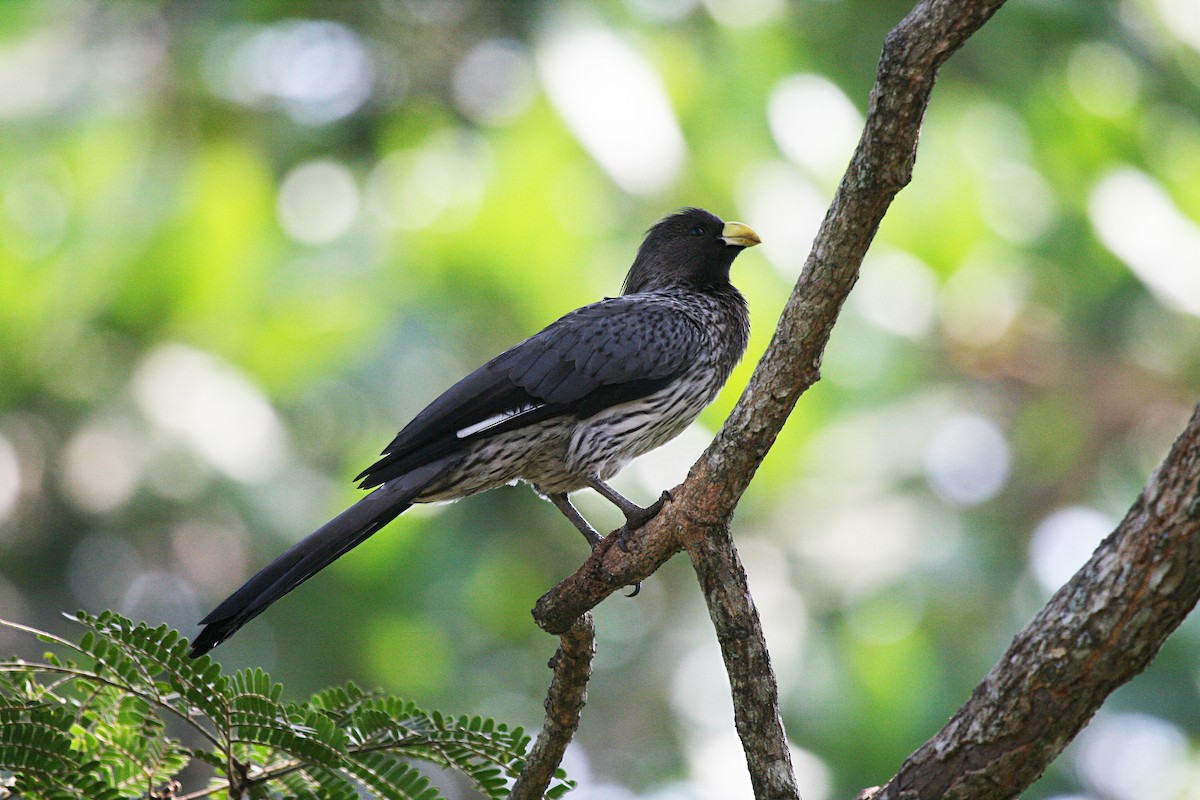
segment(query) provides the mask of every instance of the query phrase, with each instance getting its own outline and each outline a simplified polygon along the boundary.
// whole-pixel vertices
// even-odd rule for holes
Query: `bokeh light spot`
[[[676,180],[684,165],[685,143],[664,85],[653,66],[630,44],[615,33],[597,26],[561,27],[537,48],[538,71],[554,106],[586,150],[617,185],[631,194],[650,194],[664,190]]]
[[[6,437],[0,434],[0,523],[4,522],[15,510],[22,486],[20,465],[16,450]]]
[[[625,0],[625,4],[638,16],[655,23],[671,23],[681,21],[693,12],[699,4],[699,0]]]
[[[1024,303],[1027,290],[1027,282],[1024,269],[1014,261],[989,258],[973,258],[963,264],[945,281],[937,298],[937,312],[942,325],[948,335],[958,342],[973,347],[986,347],[999,341],[1011,327]]]
[[[1059,509],[1046,516],[1038,525],[1031,538],[1029,558],[1033,572],[1039,583],[1047,592],[1054,592],[1069,580],[1090,557],[1102,540],[1115,527],[1114,521],[1095,509],[1082,506],[1073,506]]]
[[[70,212],[70,202],[64,190],[68,184],[68,171],[63,163],[48,161],[27,167],[9,185],[3,196],[3,207],[11,227],[11,233],[3,239],[6,247],[20,258],[33,259],[47,255],[63,242],[66,235]]]
[[[480,135],[461,129],[438,131],[418,147],[391,152],[382,158],[370,173],[366,183],[367,206],[386,226],[408,231],[417,231],[437,223],[453,227],[462,227],[474,220],[492,175],[492,154],[490,146]]]
[[[1085,110],[1098,116],[1113,118],[1123,116],[1132,110],[1137,101],[1140,88],[1137,68],[1126,53],[1112,45],[1102,42],[1094,42],[1077,46],[1071,53],[1067,67],[1067,83],[1072,95]]]
[[[860,280],[850,298],[856,309],[868,320],[879,328],[898,335],[916,337],[926,333],[932,325],[937,283],[934,272],[921,260],[903,251],[884,249],[869,253],[863,266]]]
[[[359,192],[353,176],[347,167],[335,161],[321,160],[300,165],[286,175],[279,189],[277,208],[278,219],[285,232],[294,240],[308,244],[323,244],[336,240],[348,231],[357,216],[359,204]]]
[[[1200,225],[1182,214],[1165,190],[1149,176],[1131,168],[1120,168],[1103,177],[1089,196],[1088,210],[1095,234],[1109,250],[1126,264],[1160,302],[1168,308],[1200,316]]]
[[[286,451],[285,433],[276,413],[264,395],[233,367],[211,355],[179,344],[166,344],[151,352],[136,369],[133,381],[134,398],[145,415],[166,431],[176,434],[214,466],[234,479],[249,482],[264,480],[276,471],[283,462]]]
[[[789,158],[826,180],[835,181],[846,167],[857,143],[863,124],[863,118],[855,106],[834,83],[818,75],[804,74],[785,78],[772,89],[768,102],[768,119],[771,132],[780,150]]]
[[[265,26],[241,26],[215,38],[205,55],[204,69],[211,89],[218,95],[249,106],[282,109],[298,122],[311,125],[325,124],[354,113],[370,98],[375,76],[375,66],[369,50],[352,29],[334,21],[289,19]]]
[[[1074,748],[1074,763],[1085,783],[1095,790],[1098,796],[1114,800],[1144,800],[1148,798],[1180,797],[1189,784],[1189,746],[1187,737],[1178,727],[1163,719],[1145,714],[1101,712],[1080,734]]]
[[[455,69],[453,81],[453,92],[456,105],[469,118],[478,123],[497,124],[512,120],[527,109],[535,97],[535,86],[532,59],[527,49],[522,43],[508,39],[490,39],[480,43],[467,52]]]
[[[828,508],[816,516],[808,509],[805,513],[815,517],[803,536],[797,538],[794,545],[798,554],[822,577],[831,593],[850,599],[882,589],[933,558],[942,558],[953,552],[954,542],[933,524],[922,506],[911,496],[896,494],[878,497],[865,497],[860,494],[849,503]]]
[[[827,197],[797,168],[784,162],[768,162],[749,169],[741,176],[736,191],[737,205],[762,237],[763,243],[759,248],[779,274],[790,281],[798,276],[805,262],[828,205]]]
[[[1041,173],[1023,161],[1001,160],[986,167],[982,175],[983,181],[979,194],[980,209],[988,226],[999,235],[1018,244],[1031,244],[1051,229],[1058,216],[1058,202],[1051,187]]]
[[[1155,5],[1168,31],[1180,40],[1200,52],[1200,9],[1197,5],[1196,0],[1157,0]]]
[[[995,497],[1007,485],[1010,469],[1010,448],[998,425],[989,418],[977,414],[963,413],[951,416],[935,428],[928,443],[925,456],[926,475],[931,486],[938,495],[951,504],[967,506],[977,505]]]
[[[237,588],[247,576],[247,559],[245,550],[246,530],[239,520],[231,519],[218,522],[202,519],[190,519],[173,526],[171,533],[172,551],[183,573],[191,583],[213,594],[230,592]]]
[[[16,41],[7,41],[0,44],[0,84],[6,88],[0,95],[0,118],[21,118],[50,113],[68,101],[86,79],[87,73],[86,51],[80,32],[72,30],[69,24],[51,27]]]
[[[732,28],[741,28],[757,26],[771,21],[782,13],[784,6],[783,0],[702,0],[712,17],[720,24]]]
[[[62,477],[67,496],[81,509],[93,513],[110,512],[123,505],[131,498],[141,482],[145,458],[143,452],[144,434],[127,424],[110,420],[101,420],[86,425],[69,441],[64,451]]]

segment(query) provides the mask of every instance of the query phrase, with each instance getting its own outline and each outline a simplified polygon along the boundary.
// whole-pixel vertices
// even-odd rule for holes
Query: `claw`
[[[632,591],[625,596],[628,598],[632,598],[636,596],[640,593],[642,584],[640,581],[633,585]]]
[[[664,490],[658,499],[650,505],[644,508],[637,508],[630,510],[626,513],[626,524],[622,530],[635,531],[641,528],[658,514],[666,502],[672,500],[670,492]]]
[[[624,497],[598,478],[588,479],[588,485],[619,508],[627,520],[623,530],[635,531],[643,526],[658,513],[666,502],[672,498],[670,491],[664,491],[656,502],[647,507],[643,508]]]
[[[633,532],[627,525],[619,529],[617,534],[616,541],[618,546],[623,553],[629,553],[629,538]]]

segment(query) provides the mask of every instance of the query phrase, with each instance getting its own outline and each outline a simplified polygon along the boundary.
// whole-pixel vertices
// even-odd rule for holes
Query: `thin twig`
[[[561,637],[561,643],[550,664],[554,674],[545,702],[546,718],[543,726],[519,776],[512,789],[511,800],[540,800],[548,787],[577,728],[586,698],[586,688],[595,651],[595,629],[591,614],[585,612]]]

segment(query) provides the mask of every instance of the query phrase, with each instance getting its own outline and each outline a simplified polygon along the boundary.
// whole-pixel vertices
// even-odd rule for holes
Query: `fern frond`
[[[96,616],[79,613],[74,618],[84,629],[77,643],[0,619],[0,624],[34,635],[67,654],[46,653],[43,662],[0,661],[0,797],[8,790],[32,800],[122,800],[147,797],[197,760],[216,772],[209,793],[235,792],[250,798],[291,798],[309,800],[359,800],[362,796],[393,800],[440,800],[441,795],[420,768],[422,762],[458,771],[490,798],[504,798],[521,767],[530,740],[523,731],[479,716],[452,717],[421,709],[410,701],[348,684],[318,692],[305,703],[283,702],[283,687],[260,669],[246,669],[228,676],[206,656],[193,660],[187,656],[187,642],[173,630],[136,623],[109,611]],[[183,721],[210,743],[210,747],[188,747],[168,735],[168,717]],[[561,773],[545,795],[553,800],[573,786]]]
[[[187,654],[188,644],[178,633],[164,625],[152,629],[144,623],[135,623],[107,610],[95,618],[80,614],[79,620],[97,633],[95,645],[89,652],[100,663],[105,663],[129,673],[136,671],[147,686],[155,686],[163,700],[171,699],[190,715],[197,712],[211,719],[217,719],[227,710],[224,701],[227,693],[226,680],[218,666],[207,656],[192,660]],[[178,699],[169,698],[169,692],[177,693]]]
[[[394,753],[374,752],[360,752],[350,757],[346,770],[382,800],[438,800],[441,796],[437,789],[431,785],[429,779],[415,768],[399,759]]]

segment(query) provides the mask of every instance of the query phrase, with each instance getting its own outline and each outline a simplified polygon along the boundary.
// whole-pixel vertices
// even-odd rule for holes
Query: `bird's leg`
[[[571,503],[566,493],[548,493],[538,490],[545,497],[571,521],[583,535],[593,550],[602,544],[603,538]],[[627,597],[636,596],[640,591],[642,582],[637,582]],[[618,537],[618,542],[622,550],[627,550],[623,539],[625,528]],[[626,500],[625,503],[633,504]]]
[[[652,519],[661,509],[665,502],[671,499],[670,491],[664,491],[660,497],[652,504],[643,508],[619,493],[605,482],[597,478],[588,478],[588,485],[619,508],[626,519],[626,528],[631,531],[639,529]]]
[[[619,493],[605,482],[597,478],[588,478],[588,485],[619,508],[626,519],[626,524],[622,528],[617,540],[622,550],[627,550],[626,536],[639,529],[652,519],[671,498],[670,492],[665,490],[655,502],[644,508],[639,506]]]
[[[565,516],[570,520],[585,538],[593,550],[599,545],[603,538],[590,524],[571,503],[566,493],[541,493]]]

